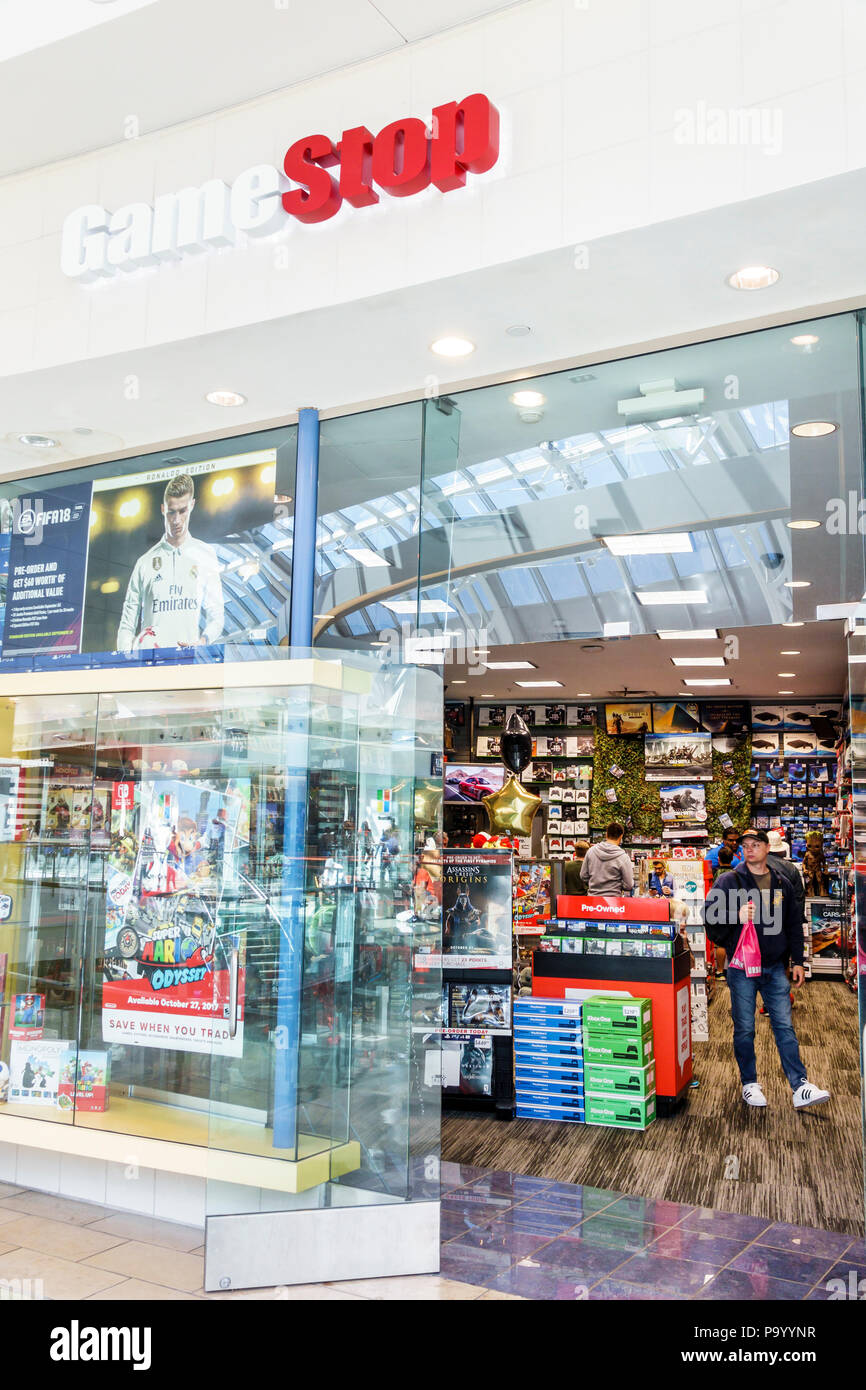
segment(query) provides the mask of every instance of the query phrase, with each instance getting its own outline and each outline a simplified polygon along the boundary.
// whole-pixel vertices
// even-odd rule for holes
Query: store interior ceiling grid
[[[583,692],[596,701],[631,699],[637,699],[678,697],[695,701],[758,698],[774,705],[792,705],[796,700],[839,695],[847,688],[847,654],[843,621],[826,621],[795,629],[768,626],[737,629],[738,658],[727,662],[726,669],[674,668],[671,658],[689,655],[724,655],[726,632],[711,642],[670,642],[648,635],[604,641],[531,643],[491,648],[486,661],[527,660],[538,668],[527,671],[498,671],[477,669],[474,676],[464,661],[442,667],[447,699],[458,700],[488,696],[511,703],[538,704],[566,701]],[[683,676],[705,677],[720,676],[731,678],[731,687],[693,690],[686,695]],[[560,680],[562,689],[528,690],[516,686],[516,680]],[[795,679],[781,679],[776,673],[795,669]],[[780,656],[781,651],[794,649],[800,653],[796,658]],[[779,689],[795,690],[794,697],[779,697]]]
[[[3,130],[16,132],[0,149],[0,178],[115,144],[121,138],[125,119],[134,113],[142,132],[161,130],[395,51],[454,26],[516,7],[526,0],[354,0],[156,0],[6,0],[0,6],[0,120]]]

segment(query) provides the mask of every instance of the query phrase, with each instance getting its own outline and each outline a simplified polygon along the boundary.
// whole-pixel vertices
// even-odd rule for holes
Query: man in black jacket
[[[728,962],[727,978],[730,991],[734,1049],[741,1077],[743,1098],[749,1106],[767,1106],[767,1100],[757,1081],[755,1047],[755,1013],[758,991],[768,1011],[782,1065],[793,1092],[793,1105],[797,1109],[829,1100],[830,1093],[808,1082],[791,1019],[791,1002],[786,966],[790,957],[794,988],[804,983],[802,910],[798,907],[791,882],[768,860],[769,838],[764,830],[749,829],[741,838],[745,862],[715,880],[705,902],[704,921],[709,938],[726,951]],[[752,977],[731,964],[745,922],[751,919],[755,927],[761,955],[761,975]]]

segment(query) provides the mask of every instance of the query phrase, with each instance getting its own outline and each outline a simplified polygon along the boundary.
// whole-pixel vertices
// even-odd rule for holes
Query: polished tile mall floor
[[[442,1246],[440,1274],[212,1294],[203,1293],[203,1231],[0,1183],[0,1281],[33,1280],[39,1296],[53,1300],[297,1299],[454,1300],[484,1301],[517,1298],[536,1300],[823,1300],[866,1279],[866,1245],[849,1235],[660,1200],[624,1196],[618,1192],[448,1163],[442,1165]]]

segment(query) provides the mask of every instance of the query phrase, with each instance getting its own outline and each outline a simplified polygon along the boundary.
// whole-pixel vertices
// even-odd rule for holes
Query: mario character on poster
[[[119,869],[107,886],[103,1000],[103,1040],[227,1056],[243,1055],[243,969],[238,980],[238,1005],[230,1005],[230,957],[234,941],[220,936],[219,909],[223,890],[225,858],[234,847],[240,820],[247,824],[241,792],[218,792],[196,783],[159,778],[142,783],[135,863],[128,874]]]

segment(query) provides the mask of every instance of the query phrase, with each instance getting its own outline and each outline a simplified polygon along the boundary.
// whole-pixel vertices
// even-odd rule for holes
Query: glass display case
[[[433,672],[340,653],[258,663],[239,674],[207,667],[208,689],[190,689],[190,670],[153,672],[161,688],[63,694],[28,694],[0,700],[0,997],[3,1005],[0,1125],[13,1116],[205,1150],[208,1287],[240,1287],[382,1272],[341,1258],[353,1246],[353,1211],[368,1229],[375,1210],[387,1209],[388,1234],[372,1243],[397,1259],[408,1228],[438,1235],[439,1037],[423,1028],[424,1002],[441,995],[440,971],[422,968],[441,930],[441,681]]]

